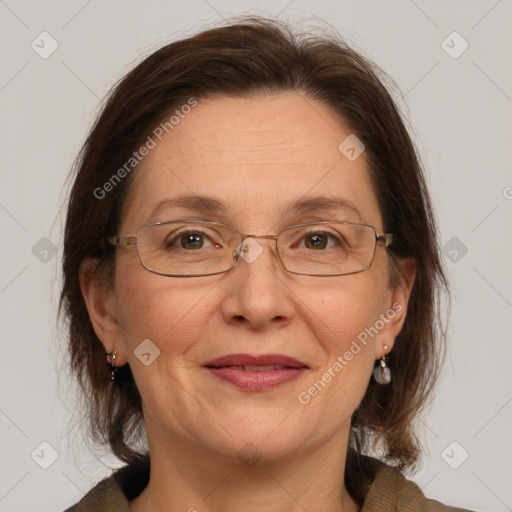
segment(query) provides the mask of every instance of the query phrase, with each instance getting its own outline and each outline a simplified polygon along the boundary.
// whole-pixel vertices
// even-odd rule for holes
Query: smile
[[[249,391],[262,391],[269,390],[277,386],[290,382],[294,380],[307,371],[306,367],[299,368],[283,367],[270,365],[266,366],[229,366],[216,368],[210,367],[206,367],[209,372],[216,377],[237,387]]]
[[[238,388],[250,391],[260,391],[269,390],[277,386],[293,381],[309,369],[305,363],[295,358],[280,354],[265,354],[261,355],[239,354],[231,354],[208,361],[203,365],[213,376]]]

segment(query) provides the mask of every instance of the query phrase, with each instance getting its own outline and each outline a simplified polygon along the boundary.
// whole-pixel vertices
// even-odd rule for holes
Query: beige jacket
[[[448,507],[436,501],[427,499],[417,485],[403,477],[401,473],[389,467],[385,466],[378,470],[375,480],[370,488],[360,512],[470,512],[459,508]],[[117,471],[110,477],[104,480],[94,487],[80,502],[69,508],[64,512],[130,512],[129,501],[139,495],[147,484],[149,477],[149,466],[126,466]]]

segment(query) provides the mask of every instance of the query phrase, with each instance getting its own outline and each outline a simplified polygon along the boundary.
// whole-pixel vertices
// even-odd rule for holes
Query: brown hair
[[[106,279],[112,279],[115,251],[102,249],[100,239],[116,234],[133,173],[117,183],[102,200],[93,192],[102,187],[128,161],[158,124],[176,109],[190,100],[218,96],[242,97],[288,91],[295,92],[322,103],[343,118],[366,147],[366,156],[382,214],[384,231],[394,234],[395,240],[390,249],[391,260],[398,265],[401,258],[412,257],[417,261],[417,274],[410,298],[407,317],[388,360],[394,378],[389,386],[379,386],[372,379],[361,404],[353,416],[350,455],[347,461],[347,486],[354,497],[362,496],[356,481],[365,473],[363,455],[378,447],[382,459],[400,469],[413,466],[419,455],[419,446],[414,433],[413,420],[425,403],[437,376],[444,334],[439,319],[439,294],[446,285],[439,254],[435,222],[421,167],[412,142],[395,103],[381,81],[387,79],[379,69],[335,36],[298,35],[282,23],[258,18],[246,18],[167,45],[150,55],[125,76],[113,90],[87,139],[75,164],[76,174],[70,195],[64,237],[63,283],[60,308],[68,322],[71,366],[82,389],[90,415],[91,431],[94,441],[110,445],[113,452],[121,461],[132,462],[141,457],[135,446],[143,434],[141,399],[128,364],[120,368],[112,386],[104,348],[94,332],[81,292],[78,278],[80,264],[87,257],[98,258],[97,270]]]

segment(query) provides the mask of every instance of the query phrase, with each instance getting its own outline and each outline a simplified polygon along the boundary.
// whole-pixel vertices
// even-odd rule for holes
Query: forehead
[[[338,198],[358,209],[361,218],[356,220],[377,225],[380,221],[376,198],[371,185],[364,153],[354,161],[350,161],[339,149],[340,144],[351,134],[350,128],[328,108],[310,98],[297,94],[283,94],[251,98],[219,98],[202,100],[187,114],[182,116],[154,147],[138,166],[125,206],[122,226],[132,230],[150,222],[173,220],[169,217],[194,211],[190,208],[181,206],[171,199],[186,196],[204,196],[221,201],[226,207],[211,210],[211,220],[218,220],[243,229],[265,229],[287,219],[287,211],[297,202],[319,197]],[[289,212],[302,213],[296,207]],[[308,216],[313,213],[309,207]]]

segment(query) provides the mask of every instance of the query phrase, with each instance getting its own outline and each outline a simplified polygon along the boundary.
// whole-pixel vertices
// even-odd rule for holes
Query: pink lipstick
[[[268,390],[296,379],[306,371],[309,367],[304,363],[294,358],[288,356],[276,354],[269,354],[258,356],[252,356],[248,354],[234,354],[225,356],[206,362],[203,366],[215,376],[240,388],[250,391],[259,391]]]

